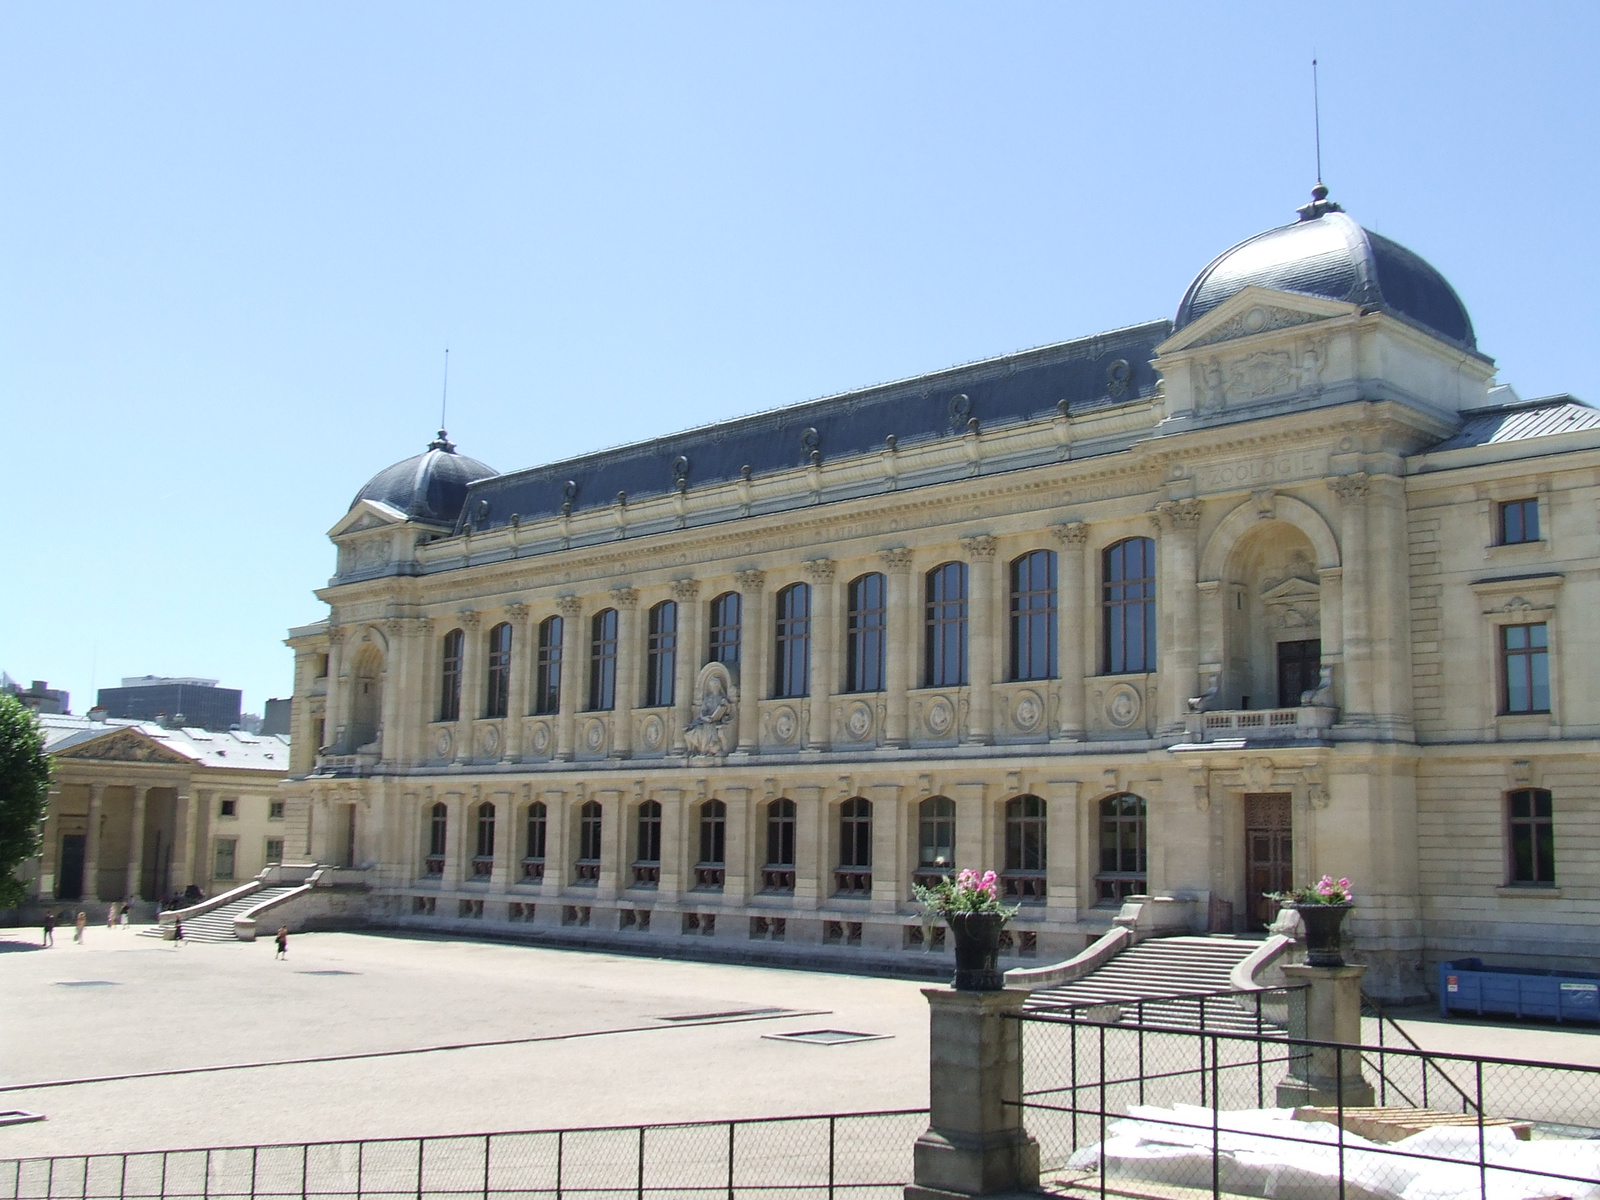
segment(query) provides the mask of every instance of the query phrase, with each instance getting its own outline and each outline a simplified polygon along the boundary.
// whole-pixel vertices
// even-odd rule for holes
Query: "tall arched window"
[[[1147,888],[1146,845],[1146,801],[1141,797],[1127,792],[1102,799],[1099,808],[1099,867],[1096,877],[1099,904],[1119,904],[1130,895],[1144,894]]]
[[[1057,673],[1057,577],[1055,552],[1037,549],[1016,559],[1010,565],[1010,678],[1014,680],[1039,680],[1053,678]]]
[[[523,860],[523,878],[529,880],[541,880],[544,876],[548,820],[546,804],[537,801],[529,806],[525,838],[525,854]]]
[[[775,676],[774,697],[799,697],[809,692],[810,587],[806,583],[795,583],[781,590],[777,595]]]
[[[793,891],[795,879],[795,850],[796,804],[790,799],[776,799],[767,804],[766,827],[766,862],[763,867],[763,891]]]
[[[1106,674],[1141,673],[1156,670],[1156,590],[1155,544],[1151,538],[1135,537],[1115,543],[1102,553],[1104,668]]]
[[[441,876],[444,868],[447,840],[448,818],[448,807],[444,802],[438,802],[432,806],[428,813],[428,841],[424,864],[424,873],[429,876]]]
[[[602,834],[602,807],[599,802],[590,800],[580,808],[579,831],[579,854],[575,866],[575,882],[579,884],[593,884],[598,882],[601,862]]]
[[[955,869],[955,851],[956,811],[954,801],[947,797],[935,796],[922,801],[918,808],[918,861],[915,881],[925,886],[933,883]]]
[[[696,876],[696,887],[721,889],[725,880],[725,851],[726,807],[723,801],[712,799],[705,802],[699,807],[699,852],[695,868]]]
[[[595,614],[591,622],[589,697],[589,711],[609,711],[615,708],[618,638],[618,615],[615,609],[607,608]]]
[[[872,803],[865,798],[857,797],[845,801],[840,807],[839,830],[839,864],[836,874],[836,893],[843,895],[871,896],[872,830]]]
[[[647,666],[645,707],[665,707],[674,704],[677,646],[677,621],[678,607],[676,602],[668,600],[651,607],[648,617]]]
[[[472,871],[474,879],[488,879],[493,873],[495,842],[495,805],[487,801],[480,804],[475,811],[475,823],[476,843],[472,866]]]
[[[741,594],[730,591],[717,596],[710,602],[710,618],[708,662],[719,662],[734,669],[739,665],[741,654]]]
[[[659,883],[661,846],[662,814],[661,804],[652,800],[647,800],[638,805],[636,827],[636,852],[633,866],[634,886],[653,886]]]
[[[512,627],[510,623],[499,623],[490,630],[487,637],[488,659],[487,693],[486,697],[485,716],[492,718],[508,716],[509,704],[512,642]]]
[[[441,685],[439,715],[439,721],[456,721],[460,719],[460,709],[464,638],[463,630],[455,629],[445,634],[442,641]]]
[[[869,573],[856,578],[849,585],[847,615],[847,657],[846,692],[875,692],[884,690],[886,636],[885,576],[880,573]]]
[[[1036,795],[1023,795],[1008,801],[1005,807],[1005,866],[1002,876],[1003,890],[1008,897],[1026,901],[1041,902],[1045,899],[1046,842],[1047,829],[1045,801]]]
[[[533,708],[535,713],[552,714],[559,711],[562,667],[562,647],[564,632],[564,625],[562,616],[549,616],[539,626],[536,680]]]
[[[927,687],[958,687],[967,684],[968,642],[968,568],[964,562],[948,562],[928,571],[926,578],[924,678]]]

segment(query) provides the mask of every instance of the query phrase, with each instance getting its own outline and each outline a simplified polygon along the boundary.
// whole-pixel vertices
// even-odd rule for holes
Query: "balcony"
[[[1288,708],[1208,711],[1187,714],[1187,732],[1191,741],[1197,743],[1221,740],[1274,741],[1325,740],[1331,727],[1338,719],[1338,708],[1308,705]]]
[[[700,863],[694,867],[695,875],[694,888],[698,890],[713,891],[722,891],[725,885],[725,865],[718,863]]]
[[[835,895],[841,897],[870,898],[872,889],[872,875],[870,869],[850,867],[842,867],[835,870]]]
[[[637,862],[632,865],[632,888],[655,888],[659,885],[660,877],[660,866],[659,861],[650,861],[646,862]]]
[[[578,859],[574,865],[574,886],[598,886],[601,866],[600,859]]]
[[[354,753],[318,755],[315,760],[315,770],[317,774],[347,777],[371,775],[380,763],[381,751],[374,749],[359,751]]]
[[[471,866],[472,870],[472,880],[487,882],[493,874],[494,860],[492,856],[475,856],[472,860]]]
[[[792,865],[770,864],[762,868],[762,891],[770,893],[793,893],[795,888],[796,872]]]
[[[1044,871],[1013,870],[1003,872],[1000,877],[1003,896],[1008,899],[1027,904],[1043,904],[1046,900],[1046,879]]]
[[[427,856],[424,861],[424,876],[430,878],[442,878],[445,860],[443,856]]]
[[[537,882],[543,880],[545,871],[545,862],[543,858],[529,858],[522,861],[522,879],[526,882]]]

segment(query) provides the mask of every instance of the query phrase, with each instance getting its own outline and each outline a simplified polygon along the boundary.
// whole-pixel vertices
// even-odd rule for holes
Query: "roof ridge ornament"
[[[439,450],[453,455],[456,451],[456,445],[448,440],[447,432],[443,427],[437,431],[436,439],[428,443],[427,450]]]
[[[1337,202],[1328,200],[1329,188],[1319,179],[1311,191],[1312,201],[1298,208],[1299,220],[1303,222],[1318,219],[1330,212],[1344,212],[1342,206]]]

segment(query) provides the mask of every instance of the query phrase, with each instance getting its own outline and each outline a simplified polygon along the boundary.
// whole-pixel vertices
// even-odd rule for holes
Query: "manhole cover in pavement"
[[[358,975],[360,972],[336,969],[321,969],[319,970],[306,970],[295,972],[303,975],[326,976],[335,976]]]
[[[876,1040],[884,1040],[893,1036],[840,1030],[823,1029],[762,1035],[766,1039],[791,1041],[819,1045],[834,1045]]]
[[[57,981],[54,986],[73,987],[84,987],[117,986],[117,981],[98,980],[81,980],[79,981]]]

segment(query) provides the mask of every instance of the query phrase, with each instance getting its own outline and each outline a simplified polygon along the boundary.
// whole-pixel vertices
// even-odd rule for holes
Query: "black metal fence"
[[[801,1196],[862,1200],[899,1200],[912,1174],[912,1145],[928,1124],[926,1109],[781,1118],[256,1146],[25,1159],[0,1163],[0,1200],[367,1200],[530,1200],[541,1197],[593,1200],[723,1200]]]
[[[1256,1196],[1386,1200],[1600,1196],[1600,1069],[1422,1052],[1408,1046],[1354,1047],[1308,1041],[1300,1037],[1088,1020],[1081,1012],[1023,1014],[1024,1124],[1040,1145],[1045,1176],[1055,1184],[1098,1194],[1153,1184]],[[1325,1076],[1330,1092],[1308,1104],[1293,1095],[1310,1074]],[[1374,1089],[1371,1099],[1343,1081],[1360,1077]]]

